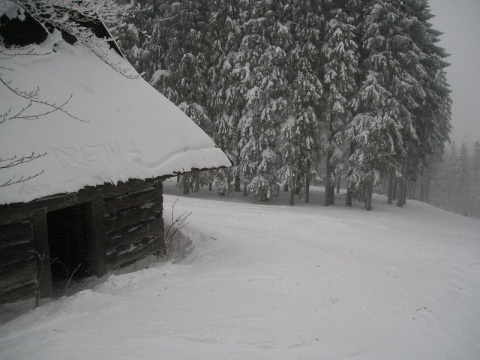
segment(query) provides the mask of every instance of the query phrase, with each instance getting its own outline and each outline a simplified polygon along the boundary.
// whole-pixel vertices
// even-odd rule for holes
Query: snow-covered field
[[[103,278],[94,287],[43,305],[0,326],[0,360],[147,359],[276,359],[366,359],[371,360],[480,359],[480,221],[448,213],[418,202],[409,201],[405,209],[387,205],[384,197],[376,197],[372,213],[341,205],[325,208],[317,204],[303,204],[292,207],[283,205],[280,200],[268,205],[247,201],[225,201],[204,192],[203,198],[180,197],[175,207],[175,214],[192,211],[183,234],[193,241],[185,256],[169,263],[154,264],[145,270]],[[166,218],[177,196],[165,195]]]

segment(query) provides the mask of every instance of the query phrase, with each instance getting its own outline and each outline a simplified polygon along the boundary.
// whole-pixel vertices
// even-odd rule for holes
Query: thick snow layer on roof
[[[7,159],[18,159],[26,156],[46,154],[36,159],[6,168],[0,168],[0,186],[9,181],[13,182],[40,174],[26,181],[6,186],[0,187],[0,204],[23,202],[60,193],[75,192],[84,187],[98,184],[148,178],[188,171],[194,168],[210,168],[231,165],[226,156],[201,129],[174,105],[139,77],[132,79],[114,70],[82,44],[69,45],[57,32],[48,37],[43,44],[33,46],[29,53],[8,57],[2,56],[1,78],[8,83],[10,88],[25,92],[38,91],[38,100],[59,106],[72,97],[62,109],[74,117],[68,116],[64,111],[58,111],[32,119],[24,116],[41,114],[52,111],[51,107],[29,101],[16,94],[6,86],[0,83],[0,115],[8,112],[6,120],[0,123],[0,167],[12,163]],[[137,74],[126,61],[111,50],[108,59],[116,63],[130,74]],[[26,107],[18,118],[11,118]]]

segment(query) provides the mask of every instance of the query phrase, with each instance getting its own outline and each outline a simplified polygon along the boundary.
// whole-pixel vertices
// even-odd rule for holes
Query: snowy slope
[[[148,178],[201,168],[230,166],[229,160],[205,133],[175,106],[139,77],[132,79],[113,69],[82,44],[68,45],[56,31],[42,44],[2,54],[2,79],[14,90],[26,92],[39,91],[36,100],[60,106],[66,102],[62,110],[34,119],[24,117],[50,112],[53,108],[35,102],[29,108],[29,101],[15,94],[4,85],[0,85],[0,114],[7,114],[8,120],[0,124],[0,158],[2,167],[9,162],[5,159],[18,159],[24,156],[47,154],[38,159],[5,169],[0,170],[0,183],[42,174],[28,181],[0,188],[0,203],[23,202],[59,193],[74,192],[88,185]],[[108,60],[129,76],[137,75],[134,69],[113,50],[108,50]],[[11,118],[20,112],[20,118]]]
[[[42,306],[0,326],[0,359],[70,360],[81,359],[263,359],[366,359],[371,360],[480,359],[480,222],[448,213],[412,200],[405,209],[389,206],[377,199],[375,213],[339,206],[326,208],[314,204],[291,207],[182,198],[175,205],[175,214],[193,210],[185,233],[194,242],[187,256],[178,262],[162,264],[129,274],[113,276],[93,288]],[[167,214],[177,196],[165,196],[165,208]]]

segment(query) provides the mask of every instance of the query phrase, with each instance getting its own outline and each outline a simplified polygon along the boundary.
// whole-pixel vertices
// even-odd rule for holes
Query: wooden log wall
[[[163,199],[162,180],[158,178],[144,181],[133,181],[116,185],[108,184],[82,190],[75,194],[58,195],[25,204],[16,204],[0,206],[0,303],[10,302],[18,299],[34,297],[39,293],[43,297],[51,295],[51,282],[47,228],[47,213],[79,204],[85,204],[85,223],[86,227],[90,274],[100,276],[107,272],[133,263],[141,258],[150,254],[160,254],[164,251],[163,228]],[[46,254],[47,260],[42,259]]]
[[[33,241],[33,222],[31,218],[24,218],[14,223],[0,226],[0,303],[5,303],[20,298],[35,296],[38,288],[38,280],[37,255]]]
[[[163,205],[162,185],[161,181],[150,181],[133,189],[125,188],[123,192],[119,191],[112,197],[104,198],[105,220],[105,231],[107,262],[107,270],[111,270],[129,265],[139,259],[150,254],[160,254],[163,250],[163,221],[162,217]]]

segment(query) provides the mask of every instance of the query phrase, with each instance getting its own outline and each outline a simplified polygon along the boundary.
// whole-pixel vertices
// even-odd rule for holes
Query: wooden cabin
[[[71,277],[101,276],[112,270],[128,265],[149,254],[161,253],[164,245],[163,234],[162,181],[167,177],[197,169],[207,169],[230,166],[230,161],[205,133],[175,106],[143,80],[114,47],[105,48],[108,60],[99,58],[88,47],[55,30],[39,39],[36,30],[34,41],[18,41],[22,47],[3,55],[0,90],[0,165],[0,304],[35,296],[50,297],[55,280]],[[2,37],[15,44],[15,36],[29,32],[18,27],[36,25],[32,18],[11,19],[1,14]],[[8,29],[8,23],[15,25],[16,34]]]

